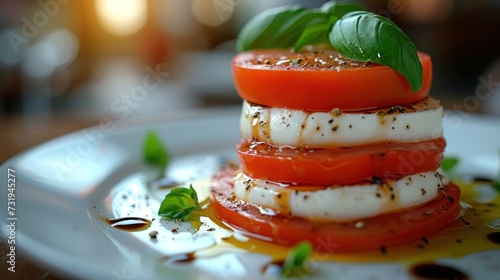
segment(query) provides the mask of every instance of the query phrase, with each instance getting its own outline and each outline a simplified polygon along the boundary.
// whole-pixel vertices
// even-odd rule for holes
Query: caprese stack
[[[459,216],[459,189],[451,183],[440,169],[445,142],[442,136],[442,123],[443,109],[438,101],[428,96],[431,80],[431,58],[424,53],[417,54],[423,67],[423,85],[418,92],[412,92],[406,80],[394,70],[386,66],[347,59],[334,50],[292,52],[287,50],[246,51],[235,57],[232,64],[234,79],[239,95],[244,99],[239,129],[243,137],[237,148],[241,166],[226,169],[214,178],[212,186],[212,201],[217,213],[227,223],[252,235],[281,244],[290,245],[306,240],[313,244],[316,250],[330,252],[378,249],[385,251],[387,246],[420,240]]]

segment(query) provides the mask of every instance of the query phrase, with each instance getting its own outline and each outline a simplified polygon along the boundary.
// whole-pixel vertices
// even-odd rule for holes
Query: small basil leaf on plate
[[[143,158],[145,162],[151,165],[164,169],[168,165],[170,158],[168,152],[162,143],[161,139],[157,133],[153,131],[148,131],[145,136],[145,139],[143,145]]]
[[[493,181],[491,185],[496,191],[500,193],[500,180],[495,180],[497,181]]]
[[[492,185],[492,186],[496,191],[500,193],[500,170],[499,172],[494,180],[491,185]],[[499,156],[500,154],[500,149],[499,151]]]
[[[312,10],[297,6],[287,6],[267,10],[253,18],[246,24],[240,32],[237,39],[237,51],[245,51],[253,49],[288,48],[292,47],[299,38],[304,30],[309,26],[321,22],[328,22],[328,18],[326,14],[317,10]]]
[[[330,1],[328,2],[327,2],[321,6],[320,10],[326,13],[330,18],[334,18],[338,19],[342,17],[346,14],[350,12],[357,11],[364,11],[365,9],[362,5],[354,3],[346,2]]]
[[[336,22],[329,34],[329,39],[331,43],[341,54],[347,58],[366,62],[370,61],[391,67],[405,77],[411,86],[412,91],[418,91],[422,85],[422,81],[423,69],[418,57],[416,47],[406,34],[393,22],[387,18],[370,12],[362,11],[349,12]]]
[[[459,163],[459,159],[456,157],[446,157],[442,160],[441,165],[441,166],[444,171],[449,172]]]
[[[287,256],[282,268],[282,273],[281,273],[283,277],[293,277],[298,276],[309,273],[308,269],[306,266],[306,261],[310,256],[312,252],[312,247],[309,243],[305,242],[301,242],[292,249]]]
[[[191,184],[189,188],[178,188],[174,189],[168,194],[167,194],[162,202],[158,211],[158,215],[165,217],[169,219],[178,219],[182,220],[187,218],[195,211],[199,209],[199,204],[197,194]]]

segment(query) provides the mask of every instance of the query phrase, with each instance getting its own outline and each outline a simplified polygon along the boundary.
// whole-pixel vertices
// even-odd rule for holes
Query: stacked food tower
[[[446,144],[442,136],[443,109],[439,101],[428,96],[432,75],[431,58],[423,53],[414,52],[422,71],[420,88],[415,91],[406,78],[393,68],[370,61],[350,60],[336,49],[317,46],[296,51],[288,49],[254,50],[239,53],[232,62],[233,75],[237,91],[244,101],[240,120],[241,142],[236,146],[240,164],[222,171],[214,178],[212,186],[212,201],[218,215],[230,225],[251,235],[285,245],[292,245],[305,240],[311,243],[316,250],[334,252],[378,249],[385,251],[388,246],[420,240],[459,216],[459,189],[450,183],[440,166]]]

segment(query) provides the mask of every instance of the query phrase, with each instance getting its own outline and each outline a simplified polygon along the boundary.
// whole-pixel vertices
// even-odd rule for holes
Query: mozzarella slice
[[[443,110],[438,100],[430,98],[414,105],[389,107],[385,109],[359,112],[341,112],[338,108],[328,112],[310,112],[280,108],[258,106],[244,102],[240,122],[240,129],[243,137],[276,145],[286,145],[307,148],[323,148],[337,146],[352,146],[387,141],[413,142],[438,138],[442,136],[442,126]]]
[[[240,171],[235,175],[234,182],[235,194],[237,198],[260,207],[268,213],[273,211],[284,215],[297,216],[313,220],[338,221],[352,221],[374,216],[384,213],[403,209],[424,203],[436,197],[443,188],[449,181],[446,175],[440,170],[420,173],[404,177],[399,180],[390,180],[380,184],[372,184],[345,186],[333,186],[328,188],[298,187],[257,179],[252,179]]]

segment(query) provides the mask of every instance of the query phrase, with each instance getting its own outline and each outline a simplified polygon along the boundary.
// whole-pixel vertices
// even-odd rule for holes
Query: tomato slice
[[[230,225],[253,236],[260,236],[265,240],[270,240],[275,243],[287,246],[292,246],[303,240],[309,241],[316,251],[321,251],[330,253],[337,252],[360,251],[380,248],[419,240],[443,227],[447,223],[457,218],[460,212],[460,191],[457,186],[450,184],[444,187],[443,191],[446,195],[441,195],[426,204],[399,212],[385,214],[362,220],[362,226],[358,223],[313,222],[296,217],[274,216],[262,214],[258,208],[250,204],[234,201],[232,180],[235,169],[227,168],[216,175],[213,179],[211,187],[211,203],[221,219]]]
[[[426,54],[419,52],[418,55],[423,67],[423,86],[416,92],[412,92],[409,84],[405,78],[390,67],[375,64],[365,67],[353,67],[337,66],[332,68],[324,67],[303,67],[294,63],[280,64],[281,61],[300,60],[302,55],[286,50],[258,50],[238,54],[232,61],[233,76],[236,88],[240,96],[249,102],[273,107],[296,109],[308,111],[329,111],[335,108],[339,108],[345,111],[373,109],[383,107],[416,103],[427,97],[431,84],[432,73],[431,58]],[[328,58],[339,55],[339,53],[323,51],[322,55]],[[263,64],[269,60],[278,61],[272,65]],[[338,64],[339,59],[332,58]]]
[[[355,147],[342,147],[326,149],[317,149],[313,150],[296,148],[285,146],[274,146],[261,142],[252,142],[244,140],[238,144],[237,149],[242,169],[249,177],[286,183],[310,184],[315,185],[352,184],[374,177],[397,179],[407,175],[435,170],[440,166],[446,144],[443,138],[413,143],[393,143],[389,142]]]

